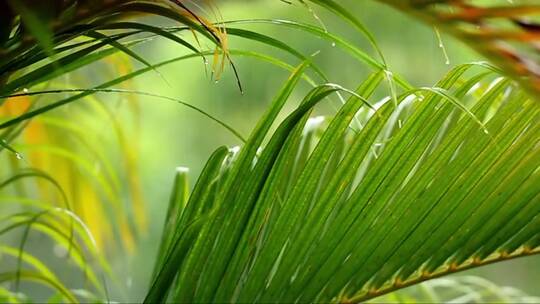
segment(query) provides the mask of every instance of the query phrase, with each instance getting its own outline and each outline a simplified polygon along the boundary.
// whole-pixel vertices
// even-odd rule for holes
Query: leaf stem
[[[402,282],[396,281],[390,286],[377,290],[373,290],[363,294],[354,296],[351,299],[343,298],[338,301],[340,303],[361,303],[374,298],[417,284],[433,279],[456,273],[475,268],[499,262],[540,254],[540,248],[535,248],[537,249],[522,250],[517,254],[511,255],[505,254],[501,254],[497,257],[480,261],[473,261],[456,267],[456,266],[451,265],[442,271],[430,274],[428,273],[424,273],[417,277],[407,281]]]

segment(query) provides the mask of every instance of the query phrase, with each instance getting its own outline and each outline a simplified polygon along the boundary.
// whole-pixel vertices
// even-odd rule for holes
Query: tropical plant
[[[197,48],[180,37],[157,27],[139,22],[125,21],[126,17],[135,14],[155,14],[187,25],[191,30],[203,33],[220,46],[225,36],[215,27],[189,9],[180,2],[166,1],[42,1],[4,1],[0,4],[1,12],[0,54],[0,96],[11,96],[18,91],[22,91],[22,96],[6,99],[0,113],[8,119],[3,121],[0,150],[9,149],[18,158],[32,159],[32,174],[22,170],[20,163],[12,158],[5,161],[14,176],[27,177],[46,175],[62,185],[66,201],[75,203],[71,208],[88,224],[99,246],[106,242],[109,246],[113,244],[114,234],[120,235],[125,248],[132,249],[135,235],[142,233],[146,225],[145,210],[135,164],[137,157],[125,133],[128,128],[120,126],[110,109],[94,98],[89,91],[60,101],[46,104],[48,100],[30,101],[29,97],[41,94],[28,94],[28,89],[41,90],[57,85],[59,77],[68,75],[74,78],[89,78],[75,73],[81,67],[105,59],[121,73],[128,74],[133,71],[128,59],[133,59],[157,72],[151,64],[129,48],[152,39],[144,34],[161,35],[196,53],[201,53]],[[97,130],[103,127],[95,125],[95,116],[104,118],[105,123],[113,125],[124,163],[124,167],[115,167],[103,149],[107,144],[102,138],[89,140],[85,134],[87,129]],[[80,99],[85,99],[91,107],[69,112],[69,119],[65,113],[53,115],[45,113]],[[51,193],[47,186],[40,183],[40,200],[56,200],[56,193]],[[109,86],[122,83],[122,89],[128,90],[132,88],[126,80],[115,76]],[[9,145],[22,134],[25,138],[25,146],[18,145],[17,152]],[[138,111],[136,100],[131,96],[130,110],[137,122]],[[121,196],[126,190],[130,195],[130,204],[123,202]],[[102,217],[110,217],[113,228],[102,224]],[[26,196],[19,182],[17,196]],[[14,179],[10,176],[6,185],[22,178]],[[66,136],[73,137],[73,141],[69,142],[64,140]],[[72,123],[75,116],[80,125]],[[69,181],[76,179],[79,183],[74,184]],[[14,200],[12,195],[4,199]],[[108,211],[112,206],[113,212]]]
[[[538,105],[505,79],[484,82],[490,71],[464,78],[463,74],[475,65],[457,66],[434,87],[409,89],[398,95],[397,103],[389,97],[371,106],[368,99],[383,78],[380,72],[372,75],[353,93],[336,85],[326,84],[315,87],[273,134],[267,132],[301,75],[302,67],[296,70],[239,153],[229,154],[226,148],[219,148],[209,161],[186,204],[179,194],[173,203],[165,235],[173,238],[164,242],[156,276],[146,302],[164,302],[170,292],[173,302],[360,302],[427,279],[494,262],[538,253],[538,179]],[[311,109],[327,95],[341,91],[353,95],[324,128],[323,119],[308,120]],[[263,150],[256,154],[266,136],[270,137]],[[359,127],[354,127],[356,117]]]
[[[0,97],[23,98],[74,94],[40,107],[32,105],[0,124],[4,130],[2,148],[18,155],[20,146],[12,143],[30,119],[52,121],[44,113],[97,93],[150,95],[178,102],[172,98],[113,86],[170,63],[206,55],[214,56],[213,72],[218,78],[226,61],[233,56],[251,56],[290,70],[291,74],[247,140],[227,124],[191,105],[183,103],[218,122],[244,142],[241,148],[220,147],[212,154],[191,192],[185,169],[177,172],[152,281],[145,302],[363,302],[429,279],[496,262],[539,253],[539,138],[540,108],[532,93],[539,92],[533,51],[523,57],[495,48],[503,40],[515,40],[534,48],[535,25],[520,17],[539,11],[537,5],[511,5],[511,15],[498,7],[476,8],[461,1],[385,1],[467,41],[490,58],[497,66],[482,62],[455,66],[433,87],[414,87],[403,76],[391,73],[373,37],[353,15],[333,1],[313,1],[348,22],[372,44],[378,57],[374,58],[354,44],[320,26],[282,20],[244,20],[213,25],[178,1],[111,1],[95,6],[96,1],[52,1],[61,5],[54,15],[41,16],[24,1],[8,1],[6,31],[3,35],[1,70],[4,83]],[[65,205],[52,208],[42,201],[15,199],[17,203],[38,209],[9,215],[0,234],[26,226],[20,248],[3,247],[2,252],[15,258],[16,271],[0,273],[0,282],[26,280],[42,282],[58,292],[50,301],[95,301],[108,296],[88,258],[96,259],[106,275],[112,275],[87,226],[72,212],[68,202],[78,198],[67,195],[62,184],[48,174],[34,169],[19,172],[0,184],[2,188],[25,177],[39,178],[59,189]],[[355,91],[330,82],[324,72],[309,58],[277,39],[242,27],[253,23],[277,25],[327,40],[373,70],[369,76],[359,80]],[[85,291],[67,289],[49,268],[23,249],[30,228],[44,233],[63,246],[88,279]],[[144,67],[88,89],[69,88],[47,89],[48,81],[118,52],[142,63]],[[195,52],[152,65],[129,48],[152,40],[157,36],[172,40]],[[296,67],[265,54],[229,49],[225,33],[265,44],[295,56],[303,63]],[[117,18],[134,12],[156,14],[184,23],[187,27],[159,27],[135,21],[121,21]],[[277,119],[301,80],[313,87],[281,123]],[[215,51],[200,51],[176,33],[191,29],[218,45]],[[333,117],[311,117],[314,108],[333,94],[343,103]],[[515,24],[513,35],[494,29],[489,19],[501,16]],[[471,39],[470,24],[479,25],[477,35],[488,33],[486,43]],[[2,297],[14,301],[21,300],[20,296],[2,287]],[[56,124],[72,132],[78,132],[65,119],[57,118]],[[478,280],[466,279],[461,284],[481,285]],[[52,21],[52,31],[39,25]],[[519,82],[500,76],[506,73]],[[94,111],[102,111],[96,101]]]

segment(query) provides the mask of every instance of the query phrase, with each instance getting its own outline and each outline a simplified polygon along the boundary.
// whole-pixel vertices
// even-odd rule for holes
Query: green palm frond
[[[150,303],[171,300],[177,302],[361,302],[391,291],[430,279],[470,268],[540,252],[538,234],[539,194],[538,189],[540,160],[538,151],[540,114],[538,106],[507,79],[495,78],[489,70],[465,76],[476,65],[463,65],[452,69],[434,88],[419,88],[403,92],[398,97],[398,107],[389,97],[378,103],[366,102],[384,77],[379,71],[363,82],[332,119],[309,118],[311,109],[328,95],[339,91],[352,93],[336,85],[328,84],[315,87],[272,134],[268,131],[300,77],[302,66],[290,78],[243,148],[229,152],[226,148],[219,148],[209,161],[184,208],[180,201],[172,200],[176,216],[166,227],[164,243],[156,270],[156,275],[146,301]],[[354,117],[366,117],[358,122]],[[267,136],[268,144],[261,145]]]
[[[114,87],[130,79],[170,63],[213,54],[216,78],[230,55],[253,56],[290,70],[291,66],[268,55],[228,49],[227,34],[259,42],[286,52],[304,63],[296,67],[242,148],[218,148],[207,163],[192,191],[188,191],[186,169],[178,170],[146,302],[357,302],[367,301],[408,286],[475,267],[539,253],[540,175],[540,108],[523,89],[539,92],[535,44],[537,25],[524,17],[537,12],[537,5],[505,5],[467,4],[463,1],[382,1],[414,14],[468,42],[520,83],[499,76],[499,69],[484,63],[457,65],[433,87],[414,87],[402,76],[389,71],[383,55],[372,36],[353,15],[333,1],[312,0],[347,21],[372,44],[379,58],[375,59],[349,41],[318,26],[283,20],[247,20],[213,25],[178,1],[75,1],[48,0],[38,3],[12,0],[0,3],[0,98],[58,94],[68,95],[44,105],[35,104],[1,122],[2,137],[10,139],[1,143],[0,150],[39,149],[70,156],[89,172],[89,178],[76,177],[91,194],[98,187],[114,205],[120,206],[118,176],[110,170],[95,177],[84,156],[104,153],[54,145],[36,146],[12,143],[30,120],[57,128],[63,136],[83,137],[65,118],[50,115],[50,111],[98,93],[139,93],[180,103],[196,110],[238,135],[233,128],[196,107],[169,97]],[[87,228],[68,206],[51,207],[50,203],[13,195],[0,200],[30,208],[3,218],[0,235],[21,227],[26,231],[19,248],[0,247],[5,256],[15,259],[15,269],[0,272],[0,282],[34,280],[54,290],[57,301],[73,301],[108,297],[88,259],[95,259],[109,276],[106,255],[99,251]],[[324,72],[305,56],[281,40],[238,27],[252,23],[280,26],[325,39],[373,70],[353,92],[330,82]],[[42,84],[116,53],[141,63],[143,67],[89,89],[49,89]],[[24,248],[28,233],[41,232],[65,249],[88,280],[85,291],[77,293]],[[154,64],[147,61],[130,48],[157,36],[174,41],[194,53]],[[351,96],[332,117],[312,117],[313,108],[335,93]],[[314,87],[281,123],[276,120],[303,78]],[[215,52],[203,52],[175,33],[188,30],[195,31],[217,45]],[[184,27],[164,28],[125,18],[140,14],[156,15],[182,23]],[[0,286],[0,296],[17,302],[18,295]],[[8,177],[2,188],[27,172],[14,166],[15,177]],[[45,176],[49,187],[59,182],[35,169],[31,176]],[[324,83],[319,85],[305,72],[310,68]],[[86,204],[81,195],[82,206],[98,213],[91,203]],[[124,208],[116,211],[122,227]],[[106,112],[97,102],[91,102],[99,113]],[[373,99],[388,90],[384,99]],[[3,109],[10,103],[1,101]]]
[[[153,15],[173,20],[184,25],[189,29],[208,38],[224,51],[224,56],[228,58],[226,36],[224,32],[203,17],[198,15],[181,2],[176,0],[141,1],[115,0],[111,1],[89,0],[50,0],[46,1],[2,1],[2,31],[0,35],[0,71],[2,88],[0,95],[7,95],[19,90],[48,80],[51,74],[59,75],[71,71],[70,65],[85,65],[99,59],[92,55],[107,46],[111,46],[148,66],[152,65],[120,42],[123,39],[146,33],[146,34],[159,35],[172,40],[196,53],[200,51],[193,45],[180,37],[171,34],[156,26],[133,21],[124,21],[126,18],[139,15]],[[42,63],[47,63],[34,72],[18,77],[12,77],[24,69]],[[217,74],[220,69],[215,65]]]

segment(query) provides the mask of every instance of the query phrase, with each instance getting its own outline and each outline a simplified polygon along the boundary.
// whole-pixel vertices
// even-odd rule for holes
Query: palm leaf
[[[341,89],[333,85],[316,87],[272,135],[266,130],[289,93],[277,97],[271,112],[264,117],[238,156],[229,155],[225,162],[223,150],[218,150],[201,176],[212,175],[213,183],[199,182],[183,213],[179,211],[175,231],[167,230],[173,237],[167,256],[156,268],[157,275],[147,297],[146,302],[164,301],[169,293],[170,300],[185,302],[360,302],[403,287],[447,274],[495,262],[538,253],[538,169],[540,162],[538,151],[540,114],[537,104],[529,99],[512,83],[492,76],[493,72],[481,72],[471,77],[463,76],[476,65],[463,65],[455,68],[433,88],[416,95],[418,90],[407,91],[398,96],[398,107],[388,98],[371,113],[363,127],[355,133],[349,128],[357,112],[380,82],[381,75],[368,78],[353,95],[328,124],[316,124],[318,132],[304,132],[311,108],[325,96]],[[283,92],[290,92],[298,73],[285,86]],[[269,136],[269,142],[261,147],[262,138]],[[223,164],[220,170],[215,169],[216,161]],[[196,207],[203,212],[187,212]]]
[[[350,23],[371,43],[381,59],[374,59],[353,44],[316,26],[283,20],[250,20],[226,24],[233,25],[256,22],[292,28],[329,40],[375,70],[354,92],[330,83],[315,86],[295,110],[280,124],[275,120],[301,78],[310,79],[302,73],[309,66],[326,82],[327,78],[318,67],[306,61],[295,70],[240,151],[223,147],[213,154],[189,197],[185,193],[187,187],[182,173],[175,185],[147,302],[175,301],[218,302],[355,302],[364,301],[419,282],[481,265],[539,253],[538,225],[539,109],[513,82],[493,76],[493,68],[465,77],[476,65],[457,66],[432,88],[415,88],[400,76],[391,74],[374,39],[357,19],[333,1],[314,1]],[[135,93],[110,87],[171,62],[205,55],[169,29],[116,19],[140,13],[158,15],[184,24],[219,45],[213,67],[217,78],[230,54],[225,32],[278,48],[304,61],[306,57],[277,39],[242,29],[226,29],[214,26],[178,1],[58,1],[52,16],[30,9],[26,0],[5,8],[2,22],[11,26],[8,34],[1,32],[0,97],[33,95],[16,91],[38,85],[119,51],[143,63],[145,67],[90,89],[71,89],[76,95],[36,108],[32,107],[0,124],[9,136],[34,118],[50,123],[44,113],[98,92]],[[437,20],[427,20],[463,39],[471,23],[485,33],[484,23],[459,15],[462,24],[444,19],[452,5],[460,12],[482,11],[482,21],[498,16],[496,6],[478,10],[459,1],[395,5],[426,18],[433,13]],[[497,46],[510,35],[502,35],[475,46],[532,91],[538,90],[534,66],[513,50],[505,53]],[[92,177],[80,184],[86,189],[92,189],[91,180],[99,186],[107,200],[120,207],[116,174],[96,176],[85,158],[60,146],[25,146],[2,142],[1,149],[40,149],[75,162]],[[156,36],[168,38],[196,53],[153,65],[128,48]],[[352,95],[334,117],[309,119],[314,107],[335,92]],[[42,282],[59,291],[58,299],[75,300],[73,292],[38,273],[18,269],[13,273],[2,273],[2,280],[28,279]],[[36,223],[35,228],[57,238],[56,242],[79,248],[56,222]],[[519,30],[534,34],[535,25],[522,20],[523,11],[512,5],[512,21]],[[368,101],[385,77],[391,86],[389,96],[376,104]],[[32,223],[35,213],[9,217],[17,221],[6,230]],[[254,53],[235,53],[260,58],[286,68],[291,67],[273,58]],[[40,95],[69,92],[69,88],[36,92]],[[57,118],[55,125],[69,131],[69,123]],[[123,229],[129,225],[119,216],[116,223]],[[123,41],[138,34],[147,34],[140,40]],[[87,265],[82,255],[77,257],[78,265]],[[51,26],[36,28],[36,20]],[[21,250],[20,261],[29,255]],[[534,7],[518,7],[535,12]]]
[[[171,39],[197,53],[197,48],[181,38],[153,26],[135,22],[118,22],[118,20],[141,14],[160,16],[183,24],[192,30],[207,37],[222,49],[224,58],[229,58],[224,32],[203,17],[196,14],[182,2],[174,0],[140,1],[117,0],[104,2],[96,0],[59,1],[51,0],[42,2],[38,5],[25,1],[8,1],[2,17],[5,22],[4,32],[0,37],[0,73],[3,87],[0,94],[6,95],[44,81],[43,77],[52,74],[59,75],[65,73],[64,65],[85,62],[86,57],[90,57],[107,44],[127,54],[150,67],[152,65],[119,42],[121,39],[135,34],[148,33]],[[32,73],[11,79],[16,72],[35,64],[41,63],[48,58],[52,59],[51,63]],[[82,37],[86,37],[91,44],[85,48],[75,51],[80,44]],[[117,30],[114,35],[103,33],[111,30]],[[73,51],[65,55],[61,54],[68,50]],[[222,70],[215,70],[216,74],[220,74]]]
[[[30,148],[28,160],[44,171],[55,170],[54,177],[66,191],[76,210],[92,228],[100,247],[106,243],[112,244],[112,230],[119,230],[117,234],[122,235],[123,247],[133,251],[135,235],[145,230],[146,215],[136,168],[136,156],[114,116],[105,113],[115,126],[121,151],[125,154],[126,164],[121,170],[126,172],[128,183],[120,183],[118,168],[113,168],[105,155],[102,145],[89,145],[82,133],[73,128],[69,121],[60,117],[43,116],[31,122],[23,117],[34,111],[38,98],[5,98],[18,91],[46,87],[50,81],[114,54],[121,52],[142,63],[152,71],[158,70],[130,48],[135,45],[149,40],[156,36],[164,37],[200,55],[200,51],[181,37],[157,27],[138,22],[130,22],[122,20],[141,14],[161,16],[181,23],[195,32],[201,33],[221,48],[225,57],[229,53],[223,46],[224,34],[203,17],[197,15],[182,3],[168,0],[158,1],[102,1],[96,0],[62,1],[50,0],[37,3],[30,1],[4,1],[1,6],[2,32],[0,36],[0,96],[0,101],[2,116],[13,123],[6,127],[1,135],[0,150],[8,149],[21,159],[23,155],[10,146],[20,137],[23,144],[16,149]],[[55,141],[54,146],[38,146],[47,138],[69,138],[73,141]],[[126,186],[133,202],[126,205],[118,195]],[[39,194],[44,198],[53,198],[48,188],[38,181]],[[98,102],[92,102],[94,109],[99,115],[110,110]],[[92,172],[90,163],[97,164],[106,171],[104,176]],[[27,182],[15,184],[19,194],[26,195]],[[14,175],[20,169],[21,164],[8,159]],[[108,202],[113,206],[114,214],[106,215]],[[110,218],[113,224],[103,225],[101,220],[105,217]],[[90,93],[78,96],[91,100]],[[75,178],[81,182],[75,184],[70,182]],[[87,205],[96,205],[92,209]]]

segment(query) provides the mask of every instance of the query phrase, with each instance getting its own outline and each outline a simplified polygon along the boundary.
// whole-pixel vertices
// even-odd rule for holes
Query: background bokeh
[[[133,250],[129,251],[119,245],[104,249],[114,270],[120,279],[121,288],[111,288],[110,292],[113,299],[136,301],[142,298],[148,286],[176,167],[189,167],[192,185],[211,152],[220,145],[236,146],[241,143],[222,127],[194,111],[174,102],[143,96],[135,97],[140,114],[135,123],[128,104],[134,100],[112,94],[96,94],[97,98],[106,104],[120,122],[125,121],[127,139],[138,154],[138,163],[148,222],[147,231],[137,236]],[[176,98],[197,106],[223,120],[245,135],[249,133],[289,72],[253,58],[233,57],[246,93],[240,94],[232,70],[227,67],[219,82],[215,82],[200,58],[180,62],[158,69],[162,76],[152,72],[139,77],[131,84],[135,89]],[[390,69],[402,75],[415,85],[432,86],[452,65],[483,59],[462,44],[446,35],[441,36],[450,61],[448,65],[434,29],[419,23],[383,5],[369,1],[345,0],[340,2],[363,21],[375,37],[387,60]],[[215,1],[224,20],[259,18],[287,19],[319,24],[318,17],[330,33],[338,33],[374,55],[369,44],[346,24],[314,6],[315,15],[302,5],[292,5],[276,0],[249,1],[243,0]],[[368,73],[368,69],[350,60],[347,54],[328,43],[291,29],[259,24],[243,26],[280,39],[306,55],[316,54],[313,60],[328,74],[331,81],[354,89]],[[535,296],[540,296],[540,257],[536,256],[485,267],[465,273],[479,275],[499,284],[517,287]],[[134,48],[138,53],[151,62],[157,62],[187,53],[185,49],[170,41],[156,40]],[[229,36],[229,48],[254,50],[280,58],[293,65],[299,64],[298,60],[284,53],[259,44]],[[102,77],[114,73],[114,69],[108,70],[107,63],[100,63],[77,73],[82,80],[62,79],[79,85],[102,81]],[[107,121],[95,117],[93,132],[106,141],[114,141]],[[340,101],[332,100],[317,109],[320,114],[331,114]],[[305,83],[294,95],[289,110],[295,105],[308,87]],[[113,160],[121,156],[111,143],[110,156]],[[157,18],[149,21],[165,25],[172,25]],[[202,41],[202,47],[211,50],[211,44]],[[43,246],[38,238],[29,240]],[[185,38],[193,40],[190,33],[184,33]],[[62,261],[57,261],[55,266],[62,267]]]

